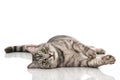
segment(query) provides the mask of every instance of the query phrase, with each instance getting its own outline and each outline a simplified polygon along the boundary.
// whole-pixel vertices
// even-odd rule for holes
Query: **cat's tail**
[[[26,47],[27,46],[24,45],[20,46],[10,46],[6,48],[5,47],[5,51],[6,53],[19,52],[29,52]]]

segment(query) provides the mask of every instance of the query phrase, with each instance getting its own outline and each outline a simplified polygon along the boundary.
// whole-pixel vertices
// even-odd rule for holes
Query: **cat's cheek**
[[[39,64],[37,63],[31,62],[33,63],[29,64],[27,68],[30,69],[32,69],[39,68]]]
[[[54,62],[53,58],[51,58],[47,61],[49,61],[49,64],[55,63]]]

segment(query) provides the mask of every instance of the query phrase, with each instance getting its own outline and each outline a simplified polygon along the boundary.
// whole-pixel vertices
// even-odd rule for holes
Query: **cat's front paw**
[[[105,55],[107,56],[103,56],[102,59],[105,65],[106,64],[114,64],[116,60],[115,57],[114,57],[111,55]]]

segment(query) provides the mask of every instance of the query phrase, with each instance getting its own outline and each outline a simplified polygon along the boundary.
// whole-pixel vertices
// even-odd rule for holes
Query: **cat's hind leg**
[[[81,53],[90,59],[92,59],[96,58],[96,51],[93,49],[92,49],[89,47],[83,44],[78,42],[74,42],[73,44],[73,48],[76,52],[80,53],[83,52]]]
[[[103,56],[99,58],[90,59],[86,59],[80,62],[80,66],[83,67],[92,67],[96,68],[103,65],[110,64],[114,64],[116,60],[112,55],[105,55],[107,56]]]

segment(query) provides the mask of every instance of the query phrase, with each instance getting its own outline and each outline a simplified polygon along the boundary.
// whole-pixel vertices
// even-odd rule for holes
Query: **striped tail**
[[[10,46],[6,48],[5,47],[5,51],[6,53],[19,52],[29,52],[24,45],[22,46]]]

